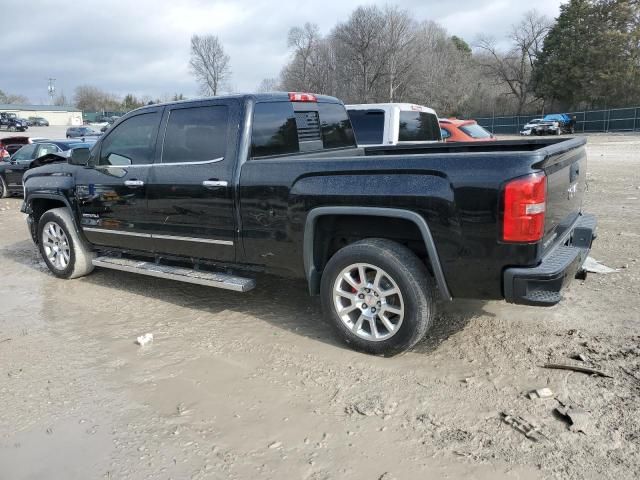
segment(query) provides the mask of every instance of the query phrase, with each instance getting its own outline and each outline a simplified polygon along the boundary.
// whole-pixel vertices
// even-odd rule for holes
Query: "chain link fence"
[[[640,131],[640,107],[623,108],[574,112],[565,112],[571,117],[575,115],[576,119],[575,133],[605,132],[625,132]],[[494,134],[519,134],[526,123],[535,118],[540,118],[544,116],[537,114],[515,116],[484,116],[474,118],[479,124]]]

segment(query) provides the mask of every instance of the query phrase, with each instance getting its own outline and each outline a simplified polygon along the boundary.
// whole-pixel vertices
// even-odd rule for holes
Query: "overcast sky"
[[[231,87],[236,92],[255,90],[263,78],[276,77],[290,54],[285,43],[288,29],[308,21],[317,23],[323,33],[328,33],[336,23],[346,20],[355,6],[371,4],[395,4],[412,12],[417,20],[432,19],[470,43],[481,33],[503,38],[524,13],[534,5],[537,10],[551,17],[557,16],[562,0],[537,0],[533,2],[518,0],[418,0],[355,2],[340,0],[307,1],[297,0],[246,0],[233,2],[206,0],[34,0],[12,1],[4,0],[2,18],[12,20],[3,22],[0,50],[3,66],[0,72],[0,89],[7,93],[24,94],[34,103],[47,103],[47,77],[56,77],[56,88],[70,98],[76,85],[90,84],[122,96],[127,93],[157,97],[180,92],[189,97],[197,96],[197,86],[188,68],[190,38],[193,33],[218,35],[231,59],[232,74]]]

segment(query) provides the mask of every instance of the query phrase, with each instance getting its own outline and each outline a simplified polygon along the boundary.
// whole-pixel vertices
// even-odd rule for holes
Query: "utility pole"
[[[48,78],[48,93],[51,106],[54,102],[55,90],[55,78]]]

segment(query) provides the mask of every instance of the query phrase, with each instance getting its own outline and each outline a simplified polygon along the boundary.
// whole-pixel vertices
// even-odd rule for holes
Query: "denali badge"
[[[569,200],[573,198],[576,195],[577,191],[577,182],[571,185],[570,185],[567,191],[568,193],[568,198]]]

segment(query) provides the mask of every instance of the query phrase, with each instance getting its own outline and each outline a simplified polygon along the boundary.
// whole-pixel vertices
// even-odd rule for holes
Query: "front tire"
[[[8,195],[8,189],[3,177],[1,175],[0,178],[0,198],[6,198]]]
[[[424,337],[435,317],[435,289],[432,278],[423,262],[407,247],[387,239],[365,239],[344,247],[332,256],[323,272],[321,284],[321,300],[324,314],[342,340],[356,350],[377,355],[391,356],[408,350]]]
[[[39,220],[37,233],[40,252],[45,262],[52,273],[59,278],[71,279],[86,275],[92,271],[94,267],[92,261],[95,255],[74,228],[74,224],[69,210],[65,208],[57,208],[45,212]]]

